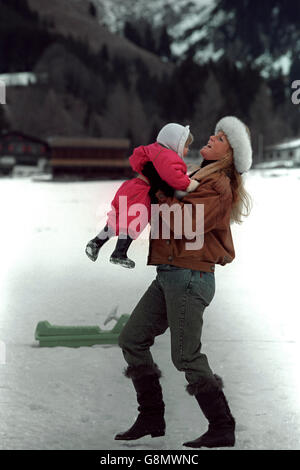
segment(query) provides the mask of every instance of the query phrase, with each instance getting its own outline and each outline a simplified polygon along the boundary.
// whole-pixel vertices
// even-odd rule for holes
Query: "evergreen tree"
[[[223,47],[231,56],[235,60],[247,61],[249,62],[267,53],[272,54],[272,58],[277,57],[288,52],[292,47],[300,53],[299,33],[298,35],[300,20],[300,6],[299,2],[286,1],[280,0],[261,0],[257,1],[249,0],[218,0],[216,5],[211,14],[208,24],[212,24],[215,19],[215,27],[209,26],[207,36],[202,40],[202,44],[214,43],[216,49]]]
[[[137,45],[141,47],[143,42],[141,38],[140,34],[134,25],[128,21],[126,21],[124,27],[123,33],[126,38],[131,41]]]
[[[166,26],[164,26],[161,33],[157,52],[159,56],[165,58],[169,60],[171,60],[172,56],[171,49],[171,42],[172,44],[171,38],[168,33]]]
[[[101,60],[105,62],[108,62],[109,60],[109,54],[108,49],[106,44],[104,44],[101,49],[100,54]]]
[[[271,91],[267,85],[263,82],[252,104],[250,111],[250,118],[251,120],[250,125],[252,140],[252,144],[254,151],[254,160],[257,156],[260,161],[262,157],[261,152],[261,142],[265,146],[273,143],[278,142],[288,135],[288,130],[286,125],[274,110]]]
[[[213,72],[210,72],[208,77],[195,103],[195,111],[192,123],[192,132],[195,138],[195,146],[199,145],[199,148],[206,144],[210,136],[214,133],[215,125],[222,114],[222,110],[224,103],[223,95],[218,82]]]
[[[282,109],[282,108],[289,97],[289,84],[286,79],[283,77],[282,73],[278,72],[280,73],[275,73],[268,78],[267,82],[272,94],[272,99],[274,108],[276,111]]]
[[[5,115],[4,109],[3,106],[5,106],[0,104],[0,133],[5,130],[6,130],[10,127]]]
[[[95,18],[97,17],[97,10],[95,6],[92,2],[89,2],[89,12],[90,16],[91,16]]]
[[[145,26],[144,37],[142,44],[143,47],[147,50],[155,54],[157,53],[156,41],[155,41],[153,33],[153,29],[150,23],[146,22]]]
[[[291,83],[296,80],[300,80],[300,59],[299,54],[294,54],[289,76],[289,82]]]

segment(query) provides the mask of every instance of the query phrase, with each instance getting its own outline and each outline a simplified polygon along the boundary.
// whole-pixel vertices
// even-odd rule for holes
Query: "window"
[[[22,154],[23,152],[23,147],[25,147],[21,144],[23,143],[16,143],[15,146],[15,152],[18,154]]]

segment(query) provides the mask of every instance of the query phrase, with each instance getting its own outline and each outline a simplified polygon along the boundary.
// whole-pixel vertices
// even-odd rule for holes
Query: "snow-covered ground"
[[[186,393],[184,374],[176,370],[170,359],[170,338],[168,332],[156,339],[152,354],[163,372],[162,383],[166,405],[167,432],[163,438],[146,437],[136,441],[114,441],[114,434],[131,426],[137,413],[135,396],[131,382],[122,375],[125,363],[119,346],[99,346],[77,348],[40,348],[34,340],[34,332],[37,322],[43,320],[62,325],[102,325],[112,307],[119,305],[119,314],[130,312],[155,276],[155,267],[146,266],[148,242],[145,235],[132,244],[129,254],[136,262],[136,269],[128,270],[111,264],[108,260],[115,243],[113,239],[105,245],[97,262],[93,264],[84,253],[85,244],[101,227],[105,219],[99,220],[99,214],[110,201],[120,182],[37,183],[26,179],[1,178],[0,183],[0,212],[2,228],[0,234],[0,328],[1,349],[0,366],[0,449],[109,449],[188,450],[181,444],[186,440],[198,437],[206,428],[207,424],[194,399]],[[247,187],[255,201],[252,215],[240,226],[233,226],[236,254],[236,260],[230,265],[216,268],[216,295],[205,314],[203,347],[215,372],[223,376],[226,394],[237,423],[237,441],[235,449],[300,449],[300,410],[299,337],[300,333],[299,304],[299,222],[300,170],[253,170],[247,177]],[[113,321],[104,328],[113,327]]]

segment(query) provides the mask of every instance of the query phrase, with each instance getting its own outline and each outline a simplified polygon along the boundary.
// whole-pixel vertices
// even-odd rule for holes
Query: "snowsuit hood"
[[[183,126],[179,124],[175,123],[169,123],[162,128],[159,133],[156,141],[161,144],[174,151],[183,159],[183,153],[186,142],[190,132],[189,126]]]

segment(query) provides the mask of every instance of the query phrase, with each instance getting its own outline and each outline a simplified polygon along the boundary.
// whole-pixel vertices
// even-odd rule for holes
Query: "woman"
[[[171,354],[173,363],[177,369],[184,372],[188,384],[186,388],[189,394],[194,395],[209,424],[208,431],[197,439],[184,443],[185,446],[197,448],[203,446],[210,447],[233,446],[235,442],[235,422],[222,389],[222,380],[211,370],[206,355],[201,352],[201,336],[204,310],[212,301],[215,291],[215,280],[214,276],[215,264],[225,265],[233,260],[235,255],[230,226],[231,222],[241,223],[241,216],[249,214],[250,201],[243,185],[241,174],[250,169],[252,162],[252,152],[248,128],[236,117],[228,116],[217,122],[215,133],[200,151],[204,159],[200,169],[191,176],[201,183],[194,192],[185,195],[181,202],[174,198],[157,193],[158,199],[171,207],[175,204],[180,205],[182,212],[187,204],[193,209],[189,212],[191,220],[183,220],[195,227],[196,208],[198,204],[204,204],[204,242],[201,249],[187,249],[187,239],[183,236],[179,239],[175,217],[169,219],[170,237],[167,241],[161,235],[157,238],[150,238],[148,264],[157,266],[157,276],[139,302],[132,313],[119,338],[119,343],[128,366],[124,375],[131,378],[137,394],[138,408],[139,414],[135,423],[129,430],[116,436],[116,440],[133,440],[146,435],[161,436],[165,434],[164,403],[159,379],[162,374],[153,360],[150,350],[156,336],[162,334],[169,326],[171,337]],[[243,214],[244,205],[247,211]]]

